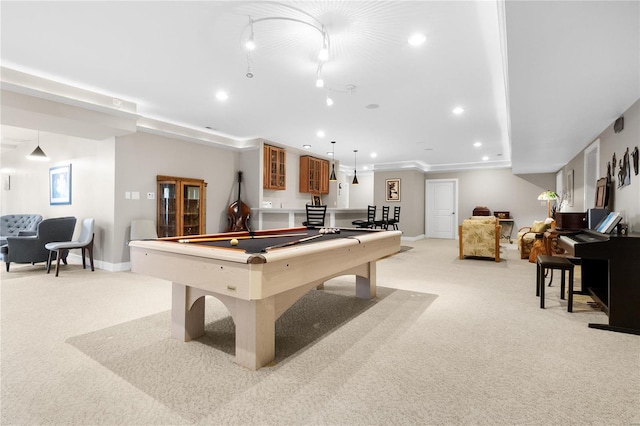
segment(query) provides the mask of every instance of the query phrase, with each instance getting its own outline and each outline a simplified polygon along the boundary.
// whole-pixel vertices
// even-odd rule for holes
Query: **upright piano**
[[[590,323],[588,327],[634,334],[640,334],[640,234],[623,235],[611,234],[604,234],[593,230],[583,229],[559,237],[558,244],[571,255],[581,259],[582,293],[589,294],[601,305],[603,310],[608,316],[608,324],[602,324]]]

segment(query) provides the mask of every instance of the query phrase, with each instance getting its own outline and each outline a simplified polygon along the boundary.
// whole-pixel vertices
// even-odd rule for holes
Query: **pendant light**
[[[357,169],[357,150],[354,150],[354,177],[352,183],[352,185],[357,185],[359,184],[356,173]]]
[[[38,132],[38,144],[34,151],[26,157],[27,159],[37,161],[48,161],[50,160],[44,152],[40,147],[39,144],[39,130]]]
[[[333,141],[331,142],[332,146],[332,154],[333,162],[331,172],[329,179],[329,181],[336,181],[337,179],[335,171],[335,141]]]

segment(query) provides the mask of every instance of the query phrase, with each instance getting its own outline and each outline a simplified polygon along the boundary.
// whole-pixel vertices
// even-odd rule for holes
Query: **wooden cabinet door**
[[[320,193],[323,194],[328,194],[329,192],[329,162],[325,160],[321,161],[320,185]]]
[[[263,150],[264,161],[263,162],[263,189],[286,190],[286,151],[280,148],[265,144]]]
[[[322,194],[328,194],[329,190],[328,177],[329,179],[329,161],[324,160],[309,156],[300,156],[300,163],[299,190],[301,193]]]
[[[173,180],[158,180],[157,209],[157,232],[159,237],[177,236],[178,205],[177,198],[179,189],[177,187],[177,182]]]
[[[157,232],[159,237],[164,237],[205,234],[206,230],[206,181],[199,179],[183,178],[167,176],[157,176],[158,188]]]

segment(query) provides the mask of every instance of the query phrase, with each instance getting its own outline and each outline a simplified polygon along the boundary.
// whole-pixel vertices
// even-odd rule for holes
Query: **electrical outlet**
[[[150,200],[154,200],[155,198],[155,193],[153,192],[148,192],[147,195],[147,199]]]

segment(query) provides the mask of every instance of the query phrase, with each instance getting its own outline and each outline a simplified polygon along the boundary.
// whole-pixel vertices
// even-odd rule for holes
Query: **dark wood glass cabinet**
[[[329,161],[309,156],[300,156],[299,192],[303,193],[320,194],[329,194]]]
[[[205,212],[206,190],[207,183],[201,179],[197,179],[167,176],[157,175],[158,190],[157,203],[158,209],[157,228],[158,236],[163,237],[204,234],[206,221]]]
[[[285,149],[266,144],[264,144],[263,169],[263,188],[273,190],[286,190],[286,153]]]

